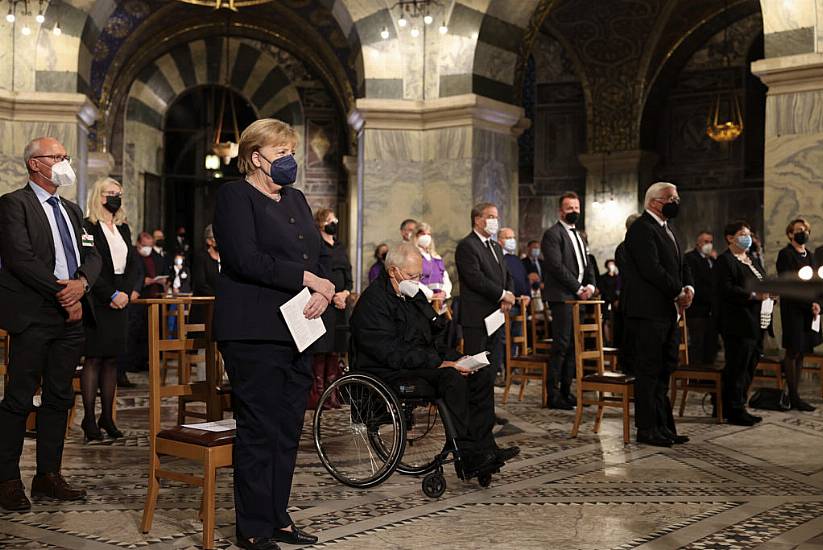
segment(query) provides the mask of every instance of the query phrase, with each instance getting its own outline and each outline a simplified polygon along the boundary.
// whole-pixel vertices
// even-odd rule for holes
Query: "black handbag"
[[[790,410],[791,406],[787,391],[774,388],[759,388],[753,394],[749,400],[749,408],[778,411],[785,411]]]

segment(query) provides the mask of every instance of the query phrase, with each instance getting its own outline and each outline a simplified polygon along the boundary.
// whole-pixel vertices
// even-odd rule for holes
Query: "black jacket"
[[[504,262],[503,250],[492,238],[490,241],[499,262],[495,261],[491,253],[474,231],[472,232],[458,243],[455,253],[455,261],[460,284],[460,305],[458,322],[465,327],[483,327],[485,318],[497,309],[504,290],[514,292],[513,280]]]
[[[377,279],[364,290],[354,308],[350,322],[352,335],[351,346],[354,369],[369,371],[379,376],[381,372],[403,369],[410,370],[436,368],[445,360],[457,360],[461,355],[446,346],[448,323],[444,316],[438,316],[421,291],[412,299],[398,296],[384,270]]]
[[[720,333],[725,336],[735,336],[749,338],[760,338],[760,319],[761,301],[752,299],[749,288],[759,280],[751,269],[736,259],[729,249],[719,256],[714,264],[713,273],[717,321]]]
[[[530,257],[526,257],[521,260],[527,274],[536,273],[540,276],[540,281],[531,285],[533,289],[539,289],[546,271],[546,266],[543,259],[539,259],[535,260]],[[539,270],[537,269],[539,264]]]
[[[595,267],[586,255],[585,248],[582,252],[584,260],[587,264],[583,274],[582,283],[578,281],[579,271],[575,246],[562,223],[558,222],[544,232],[541,244],[541,251],[545,261],[543,299],[550,302],[560,302],[577,299],[577,292],[581,286],[595,285]]]
[[[715,277],[713,271],[716,266],[714,259],[704,257],[696,250],[692,250],[684,255],[684,259],[693,281],[693,285],[695,289],[695,296],[692,304],[688,311],[689,317],[695,317],[706,318],[712,316],[712,304],[715,294],[713,286],[715,281]]]
[[[197,254],[194,262],[192,276],[193,291],[195,296],[214,296],[220,271],[219,262],[213,259],[206,250],[203,250]]]
[[[221,271],[217,286],[214,321],[216,339],[220,341],[233,340],[260,340],[294,342],[278,308],[303,289],[303,272],[308,271],[322,277],[328,277],[329,259],[328,253],[314,224],[311,210],[303,194],[297,189],[286,187],[281,190],[281,200],[277,203],[243,180],[225,183],[217,192],[214,225],[215,238],[220,243]]]
[[[131,234],[129,226],[125,224],[117,225],[116,227],[127,246],[127,257],[125,270],[123,276],[123,283],[115,288],[115,276],[111,252],[103,230],[99,223],[91,223],[88,219],[84,219],[83,225],[86,231],[94,237],[95,246],[101,258],[101,268],[99,276],[92,287],[91,293],[93,302],[96,307],[108,307],[111,302],[111,297],[116,290],[123,292],[130,296],[131,292],[136,288],[137,280],[140,275],[139,256],[131,243]]]
[[[36,194],[28,185],[0,197],[0,257],[2,264],[0,276],[0,327],[13,334],[22,332],[46,310],[58,319],[67,315],[56,299],[56,294],[65,287],[59,284],[54,274],[55,260],[54,240],[48,219]],[[67,213],[75,235],[80,256],[78,272],[84,275],[90,287],[95,284],[101,269],[101,258],[94,245],[84,246],[82,240],[82,210],[74,203],[61,197],[61,202]],[[82,298],[85,320],[93,320],[93,310],[88,295]]]
[[[647,211],[627,230],[625,242],[626,259],[624,269],[624,286],[622,304],[626,317],[633,318],[668,320],[676,318],[675,302],[683,287],[691,284],[691,279],[682,259],[680,240],[675,246],[665,230]]]

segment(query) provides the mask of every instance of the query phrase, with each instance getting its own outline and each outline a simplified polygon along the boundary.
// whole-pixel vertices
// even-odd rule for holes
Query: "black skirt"
[[[128,327],[128,306],[124,309],[113,309],[108,304],[103,305],[95,301],[93,303],[96,323],[93,327],[86,324],[85,333],[85,357],[111,357],[123,354],[126,350]],[[115,275],[114,288],[123,288],[124,275]]]
[[[821,344],[821,332],[815,332],[811,330],[813,318],[811,307],[811,303],[798,302],[782,299],[780,305],[782,336],[782,345],[784,349],[797,353],[812,353],[814,346]]]

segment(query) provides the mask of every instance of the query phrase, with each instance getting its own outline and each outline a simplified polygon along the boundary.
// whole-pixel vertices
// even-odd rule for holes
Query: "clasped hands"
[[[677,298],[676,301],[678,308],[682,311],[690,307],[692,303],[694,296],[694,291],[689,287],[685,287]]]
[[[82,319],[82,307],[80,300],[86,291],[84,290],[85,284],[84,279],[65,280],[63,279],[56,281],[65,287],[56,294],[57,300],[61,306],[65,309],[68,314],[67,322],[74,322]]]
[[[327,308],[335,299],[335,290],[334,285],[331,281],[317,276],[310,272],[304,271],[303,285],[309,288],[312,292],[311,296],[303,312],[304,316],[310,320],[318,318],[322,315]]]
[[[503,298],[500,301],[500,308],[503,313],[508,313],[516,303],[516,299],[513,293],[509,291],[505,291]]]

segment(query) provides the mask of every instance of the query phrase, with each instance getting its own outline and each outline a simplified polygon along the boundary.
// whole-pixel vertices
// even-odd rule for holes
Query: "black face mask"
[[[163,248],[165,243],[164,239],[156,239],[155,242],[155,246],[159,248]]]
[[[679,210],[679,203],[673,202],[666,202],[662,208],[662,213],[665,218],[670,219],[677,217]]]
[[[796,243],[802,245],[808,242],[809,235],[804,230],[803,232],[799,232],[794,234],[793,238]]]
[[[575,212],[573,211],[565,214],[564,215],[564,220],[567,224],[572,225],[576,224],[579,218],[579,212]]]
[[[324,232],[329,235],[333,236],[337,234],[338,229],[338,225],[336,222],[332,222],[327,224],[324,226]]]
[[[113,214],[117,212],[121,207],[122,201],[122,197],[118,196],[107,196],[104,204],[104,208]]]

